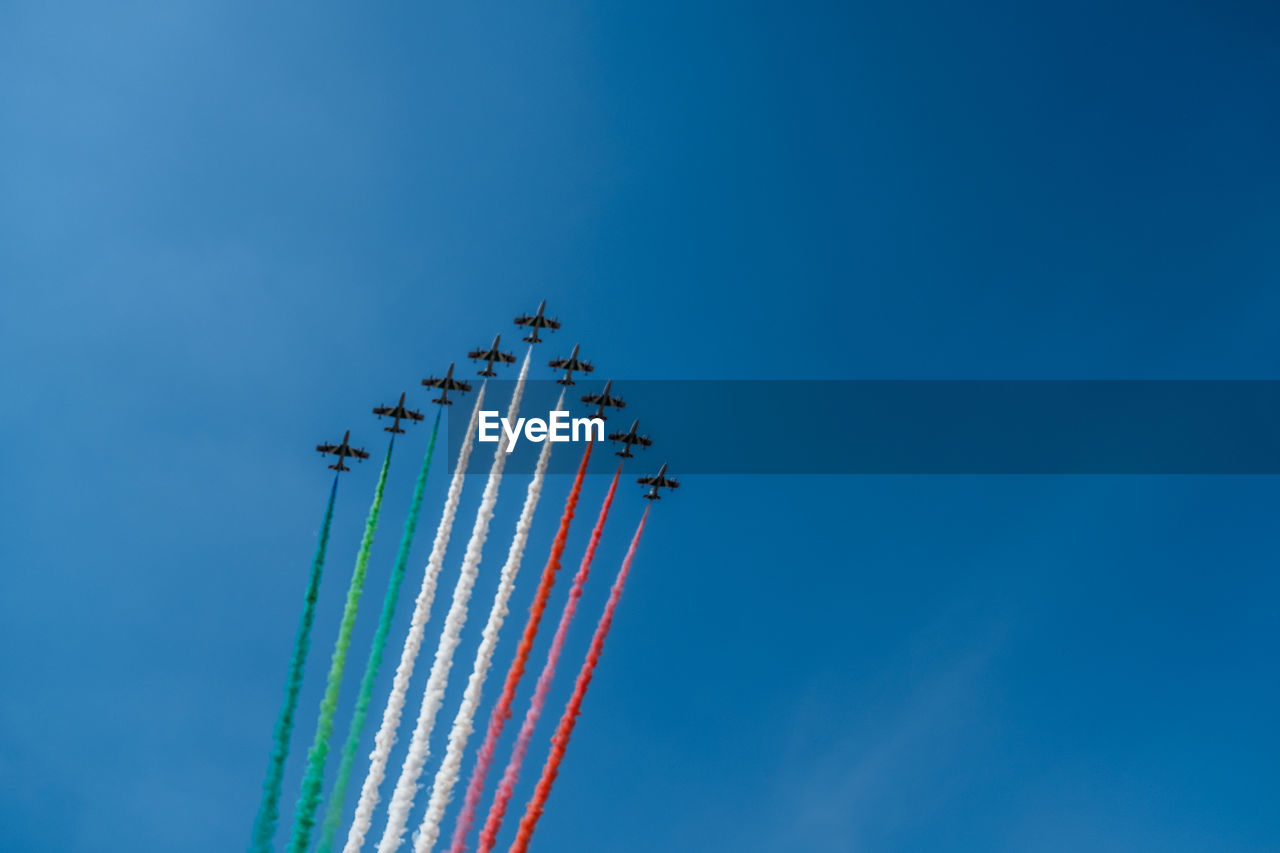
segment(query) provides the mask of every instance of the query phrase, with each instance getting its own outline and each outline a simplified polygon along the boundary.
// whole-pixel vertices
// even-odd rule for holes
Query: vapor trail
[[[426,812],[415,840],[415,853],[430,853],[439,835],[440,824],[459,775],[467,741],[473,729],[474,717],[480,702],[483,687],[506,615],[545,478],[552,443],[548,438],[543,444],[507,556],[500,574],[500,580],[464,694],[450,731],[446,753],[434,779]],[[554,409],[560,410],[564,401],[563,390]]]
[[[323,775],[343,673],[366,573],[369,556],[377,526],[381,503],[394,444],[394,434],[388,448],[375,490],[346,598],[343,614],[332,657],[314,739],[308,754],[308,761],[289,845],[290,853],[305,853],[319,804]]]
[[[524,673],[550,593],[559,570],[571,523],[575,513],[592,448],[590,441],[584,451],[563,511],[550,553],[533,600],[515,657],[508,671],[502,692],[491,714],[486,737],[479,750],[465,797],[463,807],[456,824],[451,842],[450,853],[464,853],[466,840],[474,823],[485,780],[505,724],[512,714],[511,710],[519,684]]]
[[[473,448],[479,415],[485,396],[485,385],[478,392],[451,482],[415,606],[407,636],[370,759],[370,767],[365,779],[343,853],[358,853],[370,828],[390,753],[394,744],[409,686],[423,637],[459,504],[469,457]]]
[[[279,801],[281,796],[284,767],[288,753],[315,613],[318,594],[332,521],[339,475],[335,474],[323,520],[306,590],[303,610],[296,635],[285,687],[285,697],[274,729],[273,740],[266,777],[263,783],[263,795],[255,820],[249,849],[250,853],[269,853],[279,818]]]
[[[552,739],[552,747],[533,795],[528,803],[515,840],[508,853],[526,853],[533,832],[542,813],[566,750],[584,698],[597,665],[619,600],[647,519],[648,507],[646,507],[615,580],[583,665],[576,680],[575,687]]]
[[[377,674],[380,667],[399,596],[420,512],[443,409],[439,407],[421,467],[414,489],[408,514],[404,524],[402,536],[385,595],[380,618],[360,685],[355,707],[343,747],[335,781],[329,798],[316,853],[330,853],[342,819],[343,806],[349,781],[368,711]]]
[[[499,440],[448,613],[443,626],[410,747],[389,804],[388,822],[378,846],[379,853],[394,853],[399,848],[418,785],[418,780],[429,754],[429,740],[446,688],[454,652],[459,642],[490,522],[496,502],[507,455],[508,438],[505,429]],[[525,385],[532,349],[532,345],[525,357],[508,407],[507,418],[514,423]]]
[[[586,550],[573,581],[545,662],[524,720],[480,837],[479,851],[485,853],[493,849],[533,733],[545,705],[570,625],[574,617],[615,493],[622,467],[620,463],[601,507]]]

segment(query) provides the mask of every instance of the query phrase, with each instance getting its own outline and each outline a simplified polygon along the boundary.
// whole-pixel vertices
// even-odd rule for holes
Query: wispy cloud
[[[820,683],[796,704],[785,738],[780,765],[771,782],[772,820],[756,828],[748,849],[828,851],[879,850],[894,846],[893,839],[937,809],[960,787],[969,783],[974,772],[962,759],[976,739],[980,739],[988,711],[984,680],[988,663],[1000,644],[990,640],[930,666],[919,652],[894,663],[905,671],[920,667],[925,671],[905,689],[900,683],[885,686],[878,700],[874,688],[854,692],[868,698],[863,708],[837,708]],[[848,691],[842,691],[841,704],[848,702]]]

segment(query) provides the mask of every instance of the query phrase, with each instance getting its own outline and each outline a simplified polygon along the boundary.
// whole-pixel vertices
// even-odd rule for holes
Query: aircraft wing
[[[620,409],[625,407],[625,402],[621,399],[602,394],[589,394],[581,397],[581,401],[589,405],[598,405],[607,406]]]
[[[640,436],[638,435],[634,437],[636,442],[637,443],[644,447],[652,446],[652,442],[647,436]]]
[[[369,453],[361,449],[353,448],[349,448],[349,455],[359,459],[365,459],[369,458]]]
[[[316,445],[316,450],[322,453],[333,453],[339,449],[338,445],[328,444]]]
[[[663,476],[645,476],[637,479],[638,483],[643,485],[665,487],[674,489],[679,487],[679,481]]]
[[[404,416],[414,421],[420,421],[424,420],[424,415],[419,412],[412,410],[405,410]]]
[[[394,407],[381,406],[379,407],[375,407],[372,411],[375,415],[382,416],[387,416],[391,417],[394,416]]]
[[[514,323],[521,326],[529,326],[539,328],[548,328],[553,330],[557,330],[561,327],[561,323],[557,319],[524,314],[514,319]]]
[[[580,372],[591,372],[594,368],[592,364],[575,359],[557,359],[549,362],[549,366],[556,369],[569,369]]]
[[[516,360],[514,355],[500,352],[492,349],[486,350],[481,350],[477,349],[468,353],[468,358],[474,360],[490,360],[505,363],[514,363]]]

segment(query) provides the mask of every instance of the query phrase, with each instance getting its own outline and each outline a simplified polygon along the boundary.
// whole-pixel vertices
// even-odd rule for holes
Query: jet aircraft
[[[610,396],[612,380],[609,380],[599,394],[588,394],[581,397],[581,401],[589,405],[598,405],[597,411],[592,417],[607,420],[604,411],[606,406],[618,409],[624,408],[626,404],[623,399]]]
[[[381,419],[383,416],[394,417],[393,425],[384,428],[384,430],[393,433],[405,433],[404,429],[399,426],[401,419],[412,421],[421,421],[425,418],[420,412],[406,408],[404,404],[406,395],[403,391],[396,406],[382,406],[376,407],[371,411]]]
[[[448,392],[452,389],[464,394],[471,390],[471,385],[464,381],[453,379],[454,363],[451,363],[445,376],[441,378],[431,376],[421,381],[424,386],[442,389],[441,396],[432,400],[433,404],[450,405],[454,402],[448,399]]]
[[[588,373],[594,371],[594,366],[590,362],[580,361],[577,357],[581,345],[575,345],[568,359],[556,359],[548,362],[550,367],[565,370],[565,376],[555,381],[559,384],[568,386],[576,384],[573,380],[573,372],[579,372]]]
[[[660,496],[658,492],[659,488],[677,489],[680,483],[675,479],[664,476],[668,466],[665,462],[656,475],[641,477],[636,480],[640,484],[651,487],[650,491],[642,496],[649,500],[659,500]]]
[[[624,447],[622,451],[615,451],[615,455],[625,458],[631,458],[635,455],[631,451],[632,446],[637,445],[646,448],[652,445],[651,439],[647,436],[637,434],[638,424],[638,418],[633,423],[628,431],[611,433],[607,437],[610,441],[622,443]]]
[[[477,372],[477,375],[492,377],[497,375],[493,368],[494,361],[508,364],[516,362],[515,357],[509,353],[499,352],[500,334],[494,340],[490,348],[486,350],[477,348],[468,353],[468,358],[474,361],[486,361],[486,369]]]
[[[540,329],[546,328],[555,331],[561,327],[561,323],[556,318],[548,318],[544,316],[546,303],[544,299],[539,305],[535,314],[531,316],[526,314],[522,314],[514,319],[514,324],[531,329],[530,334],[522,339],[526,342],[535,344],[542,341],[538,333]]]
[[[341,442],[337,445],[325,443],[315,447],[322,455],[331,454],[338,457],[336,464],[328,465],[329,468],[340,472],[350,470],[343,462],[344,458],[354,458],[360,461],[369,457],[368,453],[362,449],[349,447],[349,431],[347,429]]]

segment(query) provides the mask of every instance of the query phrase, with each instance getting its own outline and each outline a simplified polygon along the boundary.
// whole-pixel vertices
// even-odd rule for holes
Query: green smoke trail
[[[343,748],[335,782],[327,805],[316,853],[330,853],[342,821],[342,810],[351,772],[358,750],[361,733],[365,723],[377,674],[384,652],[407,563],[420,511],[440,421],[441,409],[437,415],[414,491],[408,515],[405,522],[399,548],[384,600],[383,607],[360,687],[354,712]]]
[[[249,853],[270,853],[272,840],[277,826],[284,768],[288,753],[310,639],[335,502],[338,477],[335,473],[311,570],[286,682],[285,697],[273,734],[274,741],[263,786],[263,795],[254,823]]]
[[[369,556],[377,526],[379,513],[394,443],[392,436],[375,491],[353,573],[348,590],[338,636],[332,657],[314,739],[308,754],[308,760],[288,850],[292,853],[305,853],[320,801],[320,793],[342,678],[358,607],[363,588]]]

